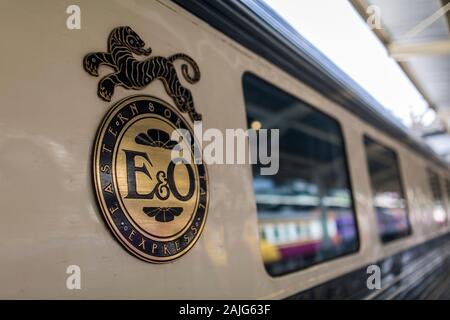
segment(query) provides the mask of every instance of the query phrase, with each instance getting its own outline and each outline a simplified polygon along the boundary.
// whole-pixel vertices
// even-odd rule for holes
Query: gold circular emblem
[[[134,255],[146,261],[159,263],[170,261],[179,257],[188,251],[198,239],[204,226],[207,214],[209,193],[206,166],[194,156],[200,153],[191,128],[177,111],[167,103],[154,97],[141,95],[127,98],[116,103],[105,117],[99,129],[94,151],[94,180],[98,202],[105,219],[116,237]],[[176,157],[180,150],[187,151],[188,156]],[[171,139],[175,130],[179,133],[178,140]]]

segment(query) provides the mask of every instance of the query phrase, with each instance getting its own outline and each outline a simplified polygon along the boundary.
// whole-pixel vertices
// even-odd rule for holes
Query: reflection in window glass
[[[344,150],[344,144],[339,124],[335,120],[254,76],[246,74],[243,79],[243,83],[249,128],[255,123],[261,124],[263,129],[280,129],[280,169],[276,175],[268,176],[260,175],[260,165],[253,165],[254,189],[256,197],[260,236],[260,244],[263,260],[268,273],[275,276],[298,270],[329,259],[356,251],[358,247],[357,232]]]
[[[449,200],[450,202],[450,180],[446,179],[445,180],[445,185],[447,196],[447,197]]]
[[[432,170],[428,168],[428,173],[430,188],[432,193],[433,199],[433,217],[436,222],[441,223],[446,223],[446,214],[443,201],[443,196],[441,188],[438,174]]]
[[[382,241],[387,242],[406,236],[411,233],[406,202],[402,187],[399,166],[397,156],[395,152],[387,147],[383,146],[366,136],[364,140],[370,179],[373,196],[373,201],[377,217],[378,230]]]
[[[448,204],[450,204],[450,181],[449,179],[445,179],[445,187],[447,195]],[[448,220],[448,214],[446,217],[446,223]]]

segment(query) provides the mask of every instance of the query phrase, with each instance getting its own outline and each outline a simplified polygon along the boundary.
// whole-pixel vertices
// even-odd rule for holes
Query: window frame
[[[309,269],[328,262],[335,261],[341,258],[359,254],[362,248],[361,243],[360,229],[358,213],[355,201],[354,191],[352,177],[349,162],[347,143],[342,124],[339,118],[334,117],[333,115],[315,107],[314,105],[276,85],[256,73],[249,71],[242,72],[241,81],[241,85],[246,127],[248,127],[247,119],[248,117],[246,100],[245,95],[244,79],[247,77],[251,77],[268,85],[303,104],[318,113],[333,120],[337,125],[342,143],[343,166],[344,166],[346,178],[348,182],[349,195],[351,200],[350,210],[351,208],[355,227],[355,239],[356,245],[354,250],[331,257],[305,266],[294,270],[290,270],[280,274],[274,275],[269,272],[263,260],[261,249],[258,247],[260,255],[261,262],[267,275],[273,279],[279,278],[303,272]],[[253,195],[253,201],[255,205],[255,209],[256,219],[259,226],[258,210],[256,200],[256,194],[253,188],[254,177],[252,168],[253,164],[249,164]],[[259,232],[257,234],[258,246],[261,244],[261,236]]]
[[[437,169],[432,166],[428,165],[425,167],[427,176],[427,185],[430,192],[432,204],[435,206],[436,199],[431,183],[430,177],[430,173],[436,176],[437,180],[437,185],[439,189],[441,197],[440,199],[440,204],[445,213],[445,220],[441,223],[445,226],[449,223],[450,201],[450,194],[447,193],[447,180],[450,184],[450,179],[440,173],[440,168]],[[440,222],[434,221],[439,224]]]
[[[439,176],[438,170],[428,165],[426,167],[427,181],[427,185],[430,192],[432,202],[434,203],[436,200],[440,201],[442,206],[444,207],[444,191],[446,194],[445,178],[444,180],[440,179],[440,174]],[[437,186],[439,189],[441,197],[440,199],[435,199],[435,194],[431,182],[431,178],[432,178],[430,174],[436,176],[437,180]]]
[[[377,221],[377,231],[378,238],[382,246],[386,246],[397,242],[403,240],[405,240],[413,235],[413,227],[411,223],[410,214],[410,205],[405,186],[404,181],[403,175],[402,162],[398,152],[392,145],[392,147],[371,136],[371,135],[366,132],[362,134],[362,148],[363,146],[366,162],[365,161],[367,175],[369,179],[369,187],[371,191],[371,198],[373,203],[374,195],[374,191],[372,187],[371,177],[369,167],[369,159],[368,154],[366,150],[365,141],[367,139],[371,140],[382,147],[387,149],[393,153],[395,157],[397,164],[400,190],[405,200],[406,215],[408,226],[408,230],[406,234],[387,241],[383,241],[382,238]],[[370,207],[372,207],[376,219],[377,212],[374,204]]]

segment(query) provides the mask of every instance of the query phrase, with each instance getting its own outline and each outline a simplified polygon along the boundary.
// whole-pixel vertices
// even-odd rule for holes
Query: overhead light
[[[261,129],[262,125],[263,124],[259,121],[256,120],[251,123],[251,128],[255,130],[257,130]]]

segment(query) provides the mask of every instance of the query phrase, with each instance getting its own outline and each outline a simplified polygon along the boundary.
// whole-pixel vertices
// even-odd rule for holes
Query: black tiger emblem
[[[92,76],[98,76],[98,69],[100,65],[106,65],[112,67],[115,72],[104,77],[98,82],[98,95],[104,100],[109,102],[114,93],[115,86],[120,86],[130,89],[138,90],[144,88],[156,79],[160,79],[163,83],[166,91],[173,99],[176,105],[181,112],[187,112],[193,121],[201,121],[201,114],[196,112],[191,92],[180,83],[173,62],[179,59],[187,62],[180,67],[184,78],[191,84],[198,82],[200,78],[200,71],[198,66],[194,60],[187,55],[180,53],[167,57],[156,56],[148,58],[142,61],[136,59],[132,54],[148,56],[152,53],[151,48],[145,49],[145,42],[129,26],[123,26],[113,29],[109,36],[108,43],[108,52],[100,52],[90,53],[85,56],[83,62],[85,70]],[[193,70],[193,75],[190,75],[188,69],[188,63]]]

